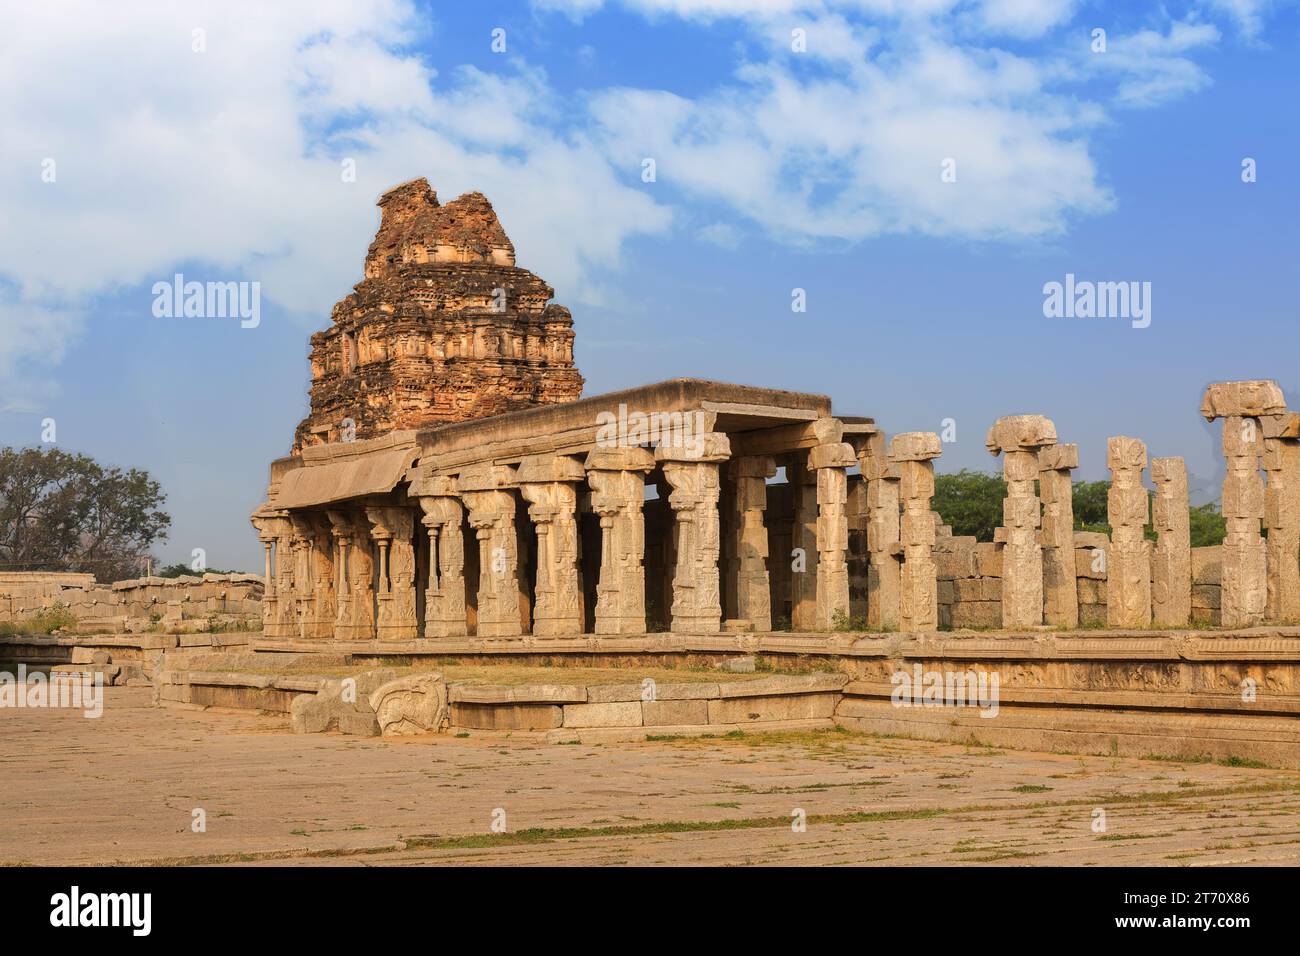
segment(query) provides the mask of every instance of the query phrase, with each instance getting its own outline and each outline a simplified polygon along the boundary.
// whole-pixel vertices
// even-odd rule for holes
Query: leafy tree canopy
[[[103,582],[138,576],[153,544],[165,539],[171,518],[162,508],[166,500],[158,482],[141,470],[104,467],[85,455],[68,453],[56,448],[7,448],[0,449],[0,569],[90,572]]]

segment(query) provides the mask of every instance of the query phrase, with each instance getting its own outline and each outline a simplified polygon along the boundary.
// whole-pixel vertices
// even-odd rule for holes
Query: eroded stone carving
[[[383,736],[401,736],[440,732],[447,721],[449,713],[447,687],[440,673],[425,673],[400,678],[384,683],[369,694],[369,704],[374,713]]]

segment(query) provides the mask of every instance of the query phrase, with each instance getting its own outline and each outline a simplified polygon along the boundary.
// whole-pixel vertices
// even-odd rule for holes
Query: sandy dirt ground
[[[332,735],[293,736],[283,718],[152,708],[148,689],[110,688],[103,717],[88,720],[73,710],[0,709],[0,862],[8,864],[104,864],[108,863],[333,865],[736,864],[817,865],[1295,865],[1300,862],[1300,772],[1201,763],[1018,752],[826,731],[596,745],[553,745],[519,735],[444,736],[390,740]],[[206,826],[195,832],[196,809]]]

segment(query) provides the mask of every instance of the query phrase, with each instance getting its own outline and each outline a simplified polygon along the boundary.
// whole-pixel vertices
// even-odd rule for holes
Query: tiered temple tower
[[[379,437],[399,429],[421,428],[578,399],[584,382],[574,363],[572,319],[568,308],[550,302],[554,290],[530,271],[515,266],[515,251],[486,197],[475,191],[441,205],[426,179],[420,178],[393,188],[381,196],[382,221],[365,261],[365,279],[332,310],[332,327],[311,336],[310,414],[296,428],[293,451],[325,442]]]

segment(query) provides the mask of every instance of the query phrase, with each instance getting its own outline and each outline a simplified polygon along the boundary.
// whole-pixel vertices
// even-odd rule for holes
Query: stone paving
[[[104,716],[91,720],[73,711],[0,709],[0,864],[221,863],[329,865],[506,864],[1149,865],[1295,865],[1300,862],[1300,773],[1199,763],[1005,751],[829,731],[599,745],[549,745],[523,735],[386,739],[290,734],[283,718],[152,708],[147,689],[109,687]],[[206,832],[192,831],[193,810],[205,811]],[[1094,832],[1097,810],[1105,813],[1105,832]],[[791,826],[800,810],[806,818],[806,831]],[[504,834],[491,830],[504,811]]]

